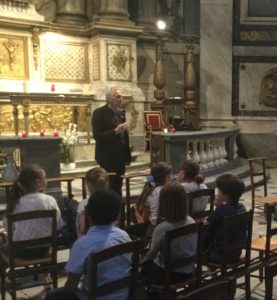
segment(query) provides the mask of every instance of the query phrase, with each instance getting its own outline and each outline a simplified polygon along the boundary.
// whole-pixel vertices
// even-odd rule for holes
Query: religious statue
[[[13,66],[15,61],[15,52],[19,45],[12,41],[13,40],[9,40],[5,42],[2,42],[3,46],[7,49],[9,58],[9,64],[10,70],[13,70]]]
[[[45,21],[52,21],[55,19],[56,15],[56,11],[57,9],[55,0],[30,0],[31,3],[35,5],[35,8],[37,12],[45,17]]]
[[[277,109],[277,68],[273,68],[267,72],[262,80],[261,85],[260,98],[259,103],[269,107],[276,107]]]

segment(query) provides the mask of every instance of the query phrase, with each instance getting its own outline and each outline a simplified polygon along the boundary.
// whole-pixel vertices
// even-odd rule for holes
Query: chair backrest
[[[193,219],[202,219],[208,216],[214,210],[215,190],[216,189],[202,189],[196,191],[187,193],[188,198],[188,202],[189,214]],[[205,210],[201,211],[194,211],[193,208],[193,203],[196,198],[200,198],[198,197],[207,197],[208,199],[207,207]]]
[[[266,216],[266,223],[267,221],[266,230],[266,236],[265,255],[265,259],[268,259],[271,255],[272,257],[273,253],[271,247],[272,247],[271,238],[275,235],[277,235],[277,227],[275,222],[272,222],[273,216],[273,215],[275,212],[275,207],[277,207],[277,202],[275,203],[269,204],[265,204],[264,207],[265,212]],[[275,256],[277,255],[276,252],[276,247],[275,250]],[[275,247],[277,246],[276,244]]]
[[[203,223],[195,223],[193,224],[185,225],[176,229],[166,232],[165,237],[164,243],[165,247],[165,280],[164,285],[165,293],[170,291],[171,279],[171,273],[177,268],[185,266],[189,264],[195,264],[196,268],[195,274],[186,282],[190,283],[195,282],[196,285],[200,284],[201,280],[202,272],[202,264],[203,242],[203,238],[202,231]],[[191,235],[196,234],[198,239],[197,242],[197,248],[195,254],[191,256],[172,257],[171,252],[172,254],[172,244],[174,240],[185,236]]]
[[[245,251],[244,259],[242,260],[240,265],[243,265],[244,267],[248,267],[250,263],[251,255],[252,228],[253,220],[253,212],[251,209],[250,211],[235,215],[227,217],[225,217],[223,224],[223,252],[221,268],[222,274],[227,274],[228,265],[231,263],[236,263],[236,261],[232,261],[232,257],[234,257],[236,253],[240,253],[240,251],[244,249]],[[245,234],[241,233],[241,237],[237,239],[238,235],[238,229],[240,226],[239,230],[243,230],[244,225],[245,227]],[[234,240],[234,235],[236,237]]]
[[[51,251],[51,255],[47,263],[56,264],[57,262],[57,225],[56,210],[37,210],[35,211],[30,211],[14,214],[8,214],[7,217],[8,234],[9,256],[9,265],[11,269],[15,269],[15,260],[14,253],[15,249],[27,249],[31,247],[39,247],[44,246],[49,247]],[[50,230],[48,235],[44,237],[34,238],[28,240],[16,241],[13,239],[14,233],[14,227],[16,222],[31,220],[37,220],[40,219],[49,219],[51,225]],[[33,226],[38,226],[35,222]]]
[[[161,131],[163,127],[163,122],[162,115],[161,111],[144,111],[144,118],[145,130],[148,131]]]
[[[137,283],[138,268],[139,254],[140,246],[139,241],[132,241],[105,249],[96,253],[92,253],[90,257],[89,268],[89,285],[88,300],[95,300],[97,297],[106,295],[123,288],[129,288],[129,299],[135,299],[135,295]],[[97,273],[99,264],[104,261],[117,256],[121,256],[125,254],[131,254],[132,258],[130,264],[131,269],[129,274],[119,279],[97,286]]]
[[[252,206],[254,206],[254,202],[256,190],[256,187],[261,186],[263,186],[263,195],[261,196],[267,196],[267,185],[266,164],[266,158],[264,157],[259,157],[255,158],[250,158],[248,159],[250,171],[251,192],[252,194]],[[254,209],[254,207],[251,208]]]
[[[193,290],[187,294],[183,297],[178,297],[178,299],[187,300],[203,300],[210,299],[208,300],[216,299],[233,300],[235,295],[236,286],[235,285],[235,280],[233,279],[221,279],[214,282],[210,283],[209,283]]]

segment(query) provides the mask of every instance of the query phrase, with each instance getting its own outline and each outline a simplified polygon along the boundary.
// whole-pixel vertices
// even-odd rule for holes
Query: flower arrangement
[[[60,159],[61,163],[68,164],[74,162],[74,144],[78,141],[79,133],[77,130],[77,124],[71,123],[69,123],[68,128],[65,132],[64,134],[61,134],[62,140],[61,148]]]

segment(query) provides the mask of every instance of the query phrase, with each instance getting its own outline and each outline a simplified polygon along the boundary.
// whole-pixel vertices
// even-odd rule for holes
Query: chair
[[[186,225],[170,231],[166,232],[165,236],[164,245],[165,262],[164,277],[164,281],[163,285],[150,285],[150,288],[157,290],[162,294],[163,299],[171,299],[171,293],[179,293],[190,286],[199,286],[201,282],[202,272],[202,264],[203,242],[203,238],[202,231],[203,223],[193,223],[195,224]],[[174,258],[171,256],[172,246],[173,241],[181,237],[192,234],[197,234],[198,238],[197,249],[195,254],[191,256],[185,256]],[[185,266],[192,263],[195,264],[196,268],[191,278],[184,281],[173,284],[171,282],[171,275],[173,271],[177,268]]]
[[[255,207],[259,209],[262,209],[264,204],[268,203],[270,204],[276,202],[277,202],[277,197],[274,197],[268,196],[267,184],[266,163],[266,158],[264,157],[259,157],[257,158],[250,158],[248,159],[250,171],[251,192],[252,194],[252,210],[254,211]],[[256,196],[256,188],[260,186],[264,187],[263,188],[263,195],[261,196]],[[257,204],[256,206],[256,202],[258,202]]]
[[[224,277],[229,276],[236,278],[243,276],[245,276],[246,299],[251,299],[250,284],[250,276],[249,272],[242,273],[241,270],[246,270],[249,268],[251,260],[251,245],[252,233],[253,215],[253,211],[252,210],[233,216],[225,217],[223,224],[223,252],[221,258],[217,262],[212,261],[208,261],[203,264],[213,268],[220,270],[220,276]],[[241,224],[245,224],[247,229],[246,230],[246,235],[244,238],[234,241],[231,237],[235,232],[236,226]],[[238,259],[229,259],[234,257],[234,253],[244,249],[245,251],[244,256],[242,256]]]
[[[17,299],[16,296],[16,291],[36,286],[52,284],[55,289],[57,286],[57,231],[56,210],[42,210],[40,211],[32,211],[15,214],[11,214],[7,215],[8,235],[8,240],[9,250],[8,254],[0,253],[1,290],[1,294],[2,300],[5,300],[5,294],[7,290],[10,293],[13,300]],[[45,237],[21,241],[13,241],[13,233],[14,223],[17,222],[36,219],[40,219],[42,218],[47,218],[51,220],[51,228],[49,236]],[[50,248],[48,254],[40,258],[34,259],[26,259],[15,258],[13,254],[15,249],[28,249],[31,247],[41,246],[42,245],[49,246]],[[29,275],[36,276],[39,274],[44,274],[48,272],[52,275],[52,282],[49,283],[41,282],[37,280],[20,285],[19,279]],[[9,278],[10,283],[7,285],[6,278]]]
[[[273,277],[277,275],[277,257],[275,257],[273,263],[269,263],[265,268],[265,300],[270,300],[274,298],[272,296],[273,292]]]
[[[235,280],[231,278],[229,279],[225,278],[227,279],[221,279],[211,283],[209,283],[205,285],[201,285],[200,287],[193,290],[184,296],[180,297],[178,297],[178,300],[208,300],[217,299],[232,300],[234,299],[236,287],[235,286]]]
[[[277,227],[273,227],[272,216],[275,211],[275,206],[277,206],[277,200],[276,203],[270,204],[265,204],[264,206],[264,210],[266,214],[266,235],[264,236],[259,236],[259,237],[252,240],[251,249],[254,251],[258,251],[260,260],[265,260],[269,261],[269,259],[273,256],[277,257],[277,238],[271,238],[275,235],[277,235]],[[259,277],[261,283],[263,280],[263,268],[260,268],[260,272]]]
[[[127,174],[121,176],[124,181],[125,179],[126,187],[126,195],[123,199],[122,204],[121,214],[120,225],[121,228],[125,228],[125,222],[126,220],[126,225],[129,226],[131,222],[131,203],[134,198],[134,200],[138,197],[135,197],[135,198],[131,196],[130,185],[130,183],[131,179],[139,177],[145,177],[149,175],[149,172],[136,172]],[[126,206],[126,217],[125,214],[125,204]]]
[[[88,300],[96,300],[100,296],[104,296],[122,288],[129,288],[129,299],[135,299],[135,295],[138,283],[137,278],[138,273],[139,251],[140,248],[139,241],[133,241],[108,248],[96,253],[92,253],[90,257],[89,270],[89,283]],[[97,272],[99,264],[104,261],[115,257],[128,254],[128,253],[132,254],[131,266],[131,270],[129,274],[122,278],[97,286]]]
[[[162,115],[162,112],[160,111],[144,111],[144,122],[145,134],[145,138],[147,145],[146,144],[146,149],[147,151],[150,147],[150,140],[152,131],[161,132],[165,126]]]
[[[188,202],[189,214],[193,219],[198,220],[202,220],[210,214],[214,210],[215,190],[216,189],[203,189],[187,193],[188,198]],[[200,198],[198,197],[207,197],[209,198],[208,207],[207,206],[206,210],[200,211],[194,211],[193,208],[193,203],[196,198]]]

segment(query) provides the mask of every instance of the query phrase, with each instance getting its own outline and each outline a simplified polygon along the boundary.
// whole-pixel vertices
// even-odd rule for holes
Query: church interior
[[[245,205],[253,209],[253,172],[250,161],[257,158],[256,168],[264,168],[258,175],[265,175],[268,185],[266,193],[277,203],[277,4],[276,0],[64,0],[0,0],[0,212],[2,216],[5,211],[5,197],[20,168],[31,163],[37,163],[42,166],[48,179],[48,193],[58,198],[65,194],[72,195],[81,200],[85,194],[84,175],[87,170],[97,165],[95,158],[95,141],[92,134],[91,117],[95,109],[106,104],[106,92],[108,88],[120,88],[123,95],[122,113],[127,123],[133,162],[128,166],[124,179],[123,194],[127,207],[124,213],[128,224],[130,220],[130,201],[142,191],[146,174],[152,165],[161,161],[171,166],[173,177],[177,177],[182,161],[192,160],[198,163],[209,187],[214,189],[216,177],[227,172],[242,177],[248,190],[243,197]],[[252,299],[277,299],[277,289],[273,287],[273,296],[266,296],[265,280],[253,295]],[[266,232],[264,217],[254,215],[253,234],[258,236]],[[20,292],[20,299],[42,299],[35,288],[26,293]],[[233,299],[247,299],[245,292],[240,290]],[[277,265],[276,246],[272,264]],[[266,269],[267,265],[264,261],[262,267]],[[264,184],[260,176],[260,185]]]

